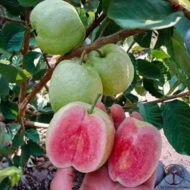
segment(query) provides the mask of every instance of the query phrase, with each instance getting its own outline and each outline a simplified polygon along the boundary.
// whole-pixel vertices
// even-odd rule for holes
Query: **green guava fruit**
[[[37,31],[36,41],[37,45],[46,53],[53,54],[53,55],[64,54],[68,52],[74,48],[78,46],[83,42],[85,35],[85,29],[83,24],[79,17],[77,12],[73,6],[68,3],[61,0],[45,0],[37,5],[32,11],[30,19],[32,27]]]
[[[114,142],[115,132],[114,126],[112,121],[108,114],[98,108],[94,108],[93,112],[89,114],[89,110],[91,110],[92,106],[86,103],[80,102],[73,102],[63,107],[57,112],[55,113],[53,118],[50,123],[47,134],[46,143],[46,148],[48,157],[53,164],[58,168],[66,168],[72,166],[79,171],[86,173],[94,171],[101,167],[108,159],[111,153]],[[59,180],[56,182],[57,184]]]
[[[108,96],[115,95],[122,92],[127,89],[130,85],[133,79],[134,75],[134,68],[128,55],[119,46],[112,44],[107,44],[101,48],[97,51],[92,51],[88,56],[87,64],[91,66],[96,69],[100,76],[102,81],[103,87],[103,94]]]
[[[53,73],[52,77],[50,81],[49,96],[52,107],[55,112],[63,106],[71,102],[78,101],[85,102],[91,104],[93,104],[98,94],[102,94],[103,93],[103,89],[101,80],[98,74],[94,69],[90,67],[85,64],[80,64],[78,60],[72,61],[74,60],[67,60],[63,61],[58,65]]]

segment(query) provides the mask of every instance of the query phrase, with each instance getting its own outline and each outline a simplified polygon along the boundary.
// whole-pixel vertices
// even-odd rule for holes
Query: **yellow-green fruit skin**
[[[36,30],[37,34],[35,40],[40,49],[46,53],[55,55],[64,54],[70,51],[74,48],[78,46],[83,42],[85,35],[85,28],[82,22],[79,17],[77,12],[73,6],[68,3],[61,0],[45,0],[37,5],[32,11],[30,18],[32,27]]]
[[[91,66],[96,69],[100,76],[102,81],[103,87],[103,94],[109,96],[115,95],[124,91],[129,87],[133,80],[134,76],[134,68],[132,63],[128,55],[124,51],[123,49],[116,45],[112,44],[108,44],[97,50],[100,52],[94,51],[92,51],[88,56],[87,64]]]
[[[86,103],[93,104],[98,94],[103,94],[103,89],[101,80],[98,74],[94,69],[90,67],[85,64],[79,64],[79,61],[75,60],[66,60],[59,63],[59,64],[54,71],[52,77],[50,81],[49,96],[52,107],[54,111],[58,110],[63,106],[71,102],[78,101],[84,102]]]

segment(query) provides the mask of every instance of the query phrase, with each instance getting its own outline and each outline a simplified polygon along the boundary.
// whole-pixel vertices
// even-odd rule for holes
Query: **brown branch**
[[[14,19],[6,17],[0,16],[0,20],[2,20],[4,22],[14,22],[19,23],[26,24],[26,22],[21,20]]]
[[[47,58],[47,54],[43,53],[43,57],[46,64],[48,68],[49,70],[51,67],[49,63]]]
[[[141,103],[147,104],[148,103],[161,103],[169,100],[178,99],[176,98],[190,97],[190,91],[185,92],[183,93],[170,96],[161,98],[156,100],[150,101],[145,103],[144,101],[140,102]],[[128,106],[124,106],[124,109],[135,109],[138,107],[134,104]]]
[[[26,120],[25,123],[25,125],[36,128],[42,128],[47,129],[49,126],[49,124],[42,123],[30,121],[28,120]]]
[[[156,103],[160,103],[170,100],[178,98],[189,97],[190,95],[190,91],[189,91],[187,92],[186,92],[179,94],[166,97],[164,97],[160,99],[148,102],[146,103],[152,103],[152,102]]]
[[[168,2],[172,5],[174,11],[183,11],[185,16],[189,19],[190,19],[190,10],[182,5],[182,4],[179,3],[178,0],[164,0]]]
[[[139,34],[140,33],[145,32],[145,30],[135,29],[133,30],[123,30],[106,37],[103,37],[94,42],[93,44],[85,46],[80,47],[75,49],[71,52],[65,55],[61,56],[60,56],[55,65],[54,68],[49,69],[47,73],[45,75],[40,81],[34,88],[30,94],[25,98],[20,106],[20,108],[23,112],[27,105],[35,96],[50,79],[52,75],[53,71],[57,64],[59,64],[62,60],[69,59],[80,56],[83,51],[86,51],[86,53],[91,52],[89,51],[95,50],[101,47],[106,44],[110,43],[114,43],[124,39],[133,35]]]
[[[18,108],[19,106],[18,117],[18,121],[22,123],[21,120],[22,122],[25,112],[25,108],[23,111],[20,107],[20,103],[21,104],[25,97],[26,90],[27,86],[27,81],[25,80],[21,85],[20,89],[19,98],[19,104]],[[23,50],[22,52],[24,56],[29,50],[30,48],[30,38],[31,36],[30,29],[28,29],[25,36],[24,41]],[[28,8],[26,11],[26,21],[28,27],[29,25],[30,11]],[[22,63],[22,67],[24,68],[24,66]]]
[[[87,38],[94,29],[105,19],[106,16],[103,12],[99,17],[95,19],[93,23],[89,25],[86,31],[86,37],[84,38]]]

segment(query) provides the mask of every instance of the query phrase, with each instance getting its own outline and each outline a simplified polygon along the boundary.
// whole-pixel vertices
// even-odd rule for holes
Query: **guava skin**
[[[185,42],[187,49],[190,55],[190,29],[189,29],[186,34],[185,38]]]
[[[88,56],[87,64],[91,66],[96,69],[99,74],[102,81],[103,87],[103,94],[107,96],[110,96],[115,95],[122,92],[128,88],[132,82],[133,81],[134,73],[134,68],[132,63],[128,55],[119,46],[112,44],[107,44],[101,48],[97,51],[92,51]]]
[[[97,72],[90,67],[85,64],[79,64],[79,61],[67,60],[65,60],[60,63],[56,68],[53,73],[52,77],[50,81],[49,96],[52,107],[55,112],[63,106],[71,102],[78,101],[84,102],[86,103],[93,104],[98,94],[102,94],[103,93],[103,89],[101,80]]]
[[[32,27],[37,31],[36,41],[37,45],[46,53],[55,55],[64,54],[70,51],[74,48],[78,46],[83,42],[85,35],[85,28],[82,22],[79,17],[77,12],[73,6],[66,2],[61,0],[47,0],[40,3],[32,10],[30,18]]]

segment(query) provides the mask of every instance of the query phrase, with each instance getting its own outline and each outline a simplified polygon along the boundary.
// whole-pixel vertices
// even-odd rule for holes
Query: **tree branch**
[[[103,21],[106,16],[103,12],[98,18],[96,18],[92,24],[88,26],[87,31],[86,29],[86,34],[85,38],[87,38],[94,29]]]
[[[21,85],[20,89],[19,98],[19,104],[18,108],[19,106],[18,117],[18,121],[21,122],[23,117],[24,117],[25,112],[25,108],[23,111],[20,107],[20,103],[21,104],[25,97],[26,90],[27,86],[27,81],[25,80]],[[29,28],[27,31],[24,39],[23,54],[24,55],[29,51],[30,45],[30,40],[31,34]],[[26,11],[26,22],[28,27],[30,22],[29,20],[30,16],[30,11],[28,8]],[[22,63],[22,67],[24,68],[24,66]]]
[[[186,92],[179,94],[166,97],[164,97],[160,99],[148,102],[146,103],[152,103],[152,102],[156,103],[160,103],[170,100],[178,98],[189,97],[190,95],[190,91],[189,91],[187,92]]]
[[[182,4],[179,3],[178,0],[164,0],[168,2],[169,2],[172,6],[175,12],[176,11],[183,11],[185,16],[189,19],[190,19],[190,10],[182,5]]]
[[[36,128],[42,128],[47,129],[49,126],[49,124],[42,123],[30,121],[28,120],[26,120],[25,123],[25,125]]]
[[[0,16],[0,20],[2,20],[4,22],[14,22],[19,23],[26,24],[26,22],[21,20],[14,19],[6,17]]]
[[[24,99],[20,106],[20,108],[23,112],[27,105],[35,96],[50,79],[55,68],[62,60],[69,59],[80,56],[83,51],[85,50],[86,52],[87,53],[93,50],[95,50],[101,47],[106,44],[110,43],[114,43],[124,39],[131,36],[141,33],[145,32],[145,30],[139,29],[135,29],[133,30],[122,30],[109,36],[100,38],[92,44],[90,45],[80,47],[75,49],[69,53],[62,56],[60,56],[55,65],[54,68],[49,69],[47,73],[45,75],[40,81],[34,88],[30,94]]]
[[[189,91],[179,94],[169,96],[165,97],[155,100],[147,102],[139,102],[142,103],[146,104],[149,103],[161,103],[169,100],[178,99],[176,98],[190,97],[190,91]],[[124,106],[124,109],[134,109],[138,107],[134,104],[128,106]]]

